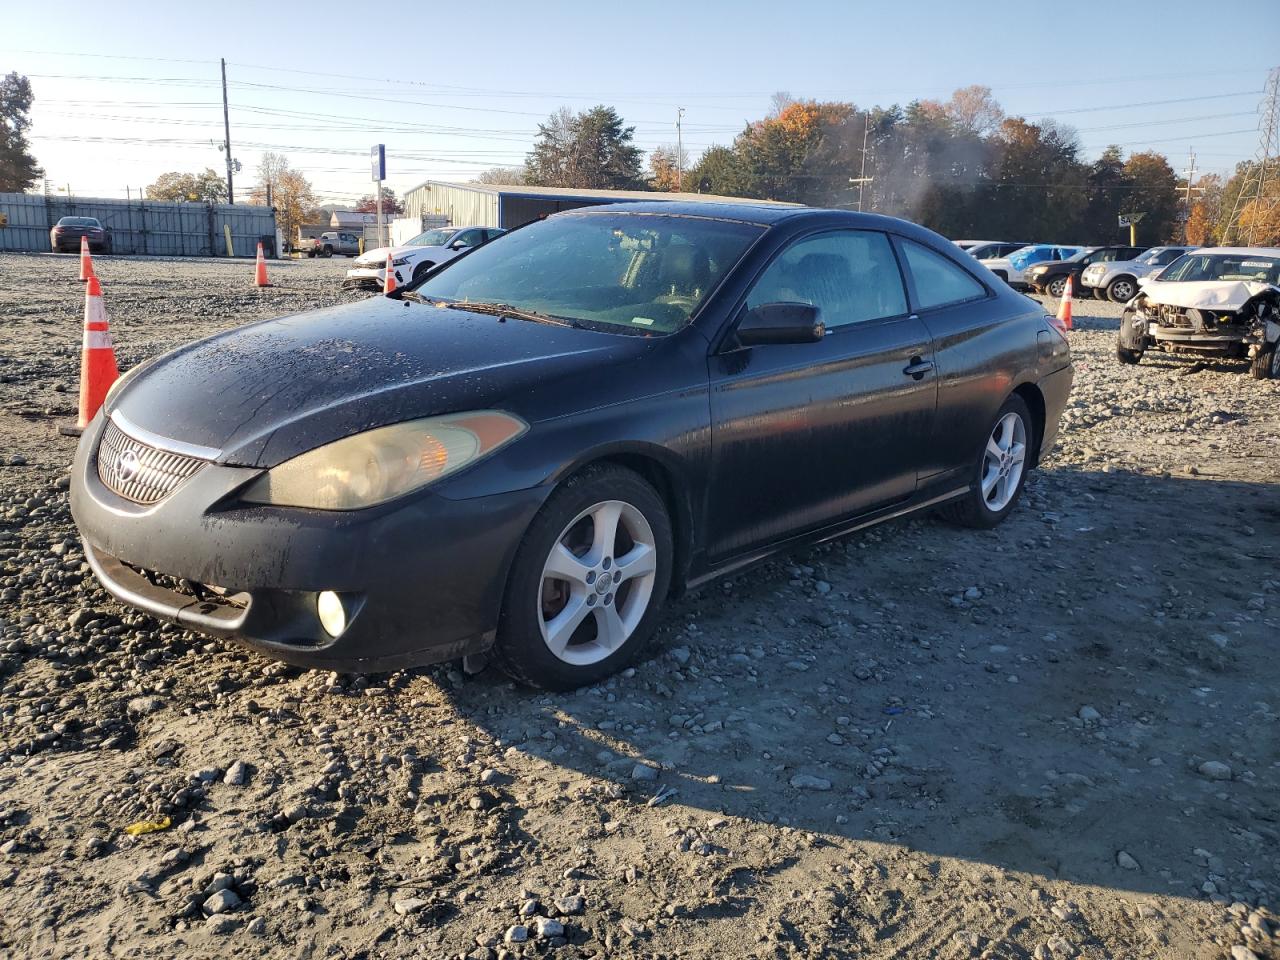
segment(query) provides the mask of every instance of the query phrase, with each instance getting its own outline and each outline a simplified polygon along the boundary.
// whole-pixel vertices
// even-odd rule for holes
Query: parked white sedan
[[[382,289],[388,254],[391,256],[397,283],[402,284],[418,279],[425,272],[462,254],[505,232],[496,228],[463,226],[437,228],[425,231],[401,246],[377,248],[366,252],[356,259],[352,268],[347,271],[343,286]]]

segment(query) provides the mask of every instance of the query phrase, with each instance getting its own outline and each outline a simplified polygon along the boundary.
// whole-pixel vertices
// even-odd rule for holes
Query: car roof
[[[1270,257],[1280,257],[1280,247],[1198,247],[1194,252],[1205,254],[1238,255],[1265,256]]]
[[[637,201],[584,207],[560,212],[553,216],[579,215],[606,212],[618,214],[684,216],[735,221],[769,227],[781,224],[803,224],[806,220],[819,224],[831,224],[853,229],[890,230],[934,246],[954,248],[949,240],[910,221],[884,215],[843,210],[793,205],[775,205],[752,202],[739,203],[683,201]]]

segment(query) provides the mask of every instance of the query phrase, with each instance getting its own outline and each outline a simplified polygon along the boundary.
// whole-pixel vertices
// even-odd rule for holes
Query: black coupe
[[[490,651],[514,676],[537,686],[562,689],[596,681],[632,660],[654,631],[667,596],[802,541],[826,538],[910,512],[938,506],[962,523],[990,528],[1013,510],[1028,471],[1052,444],[1073,377],[1067,341],[1039,308],[932,231],[888,217],[776,205],[642,202],[564,212],[518,229],[453,261],[395,295],[252,324],[177,349],[137,367],[119,382],[81,440],[72,476],[72,505],[93,571],[115,597],[191,629],[232,637],[284,661],[342,671],[388,669]]]

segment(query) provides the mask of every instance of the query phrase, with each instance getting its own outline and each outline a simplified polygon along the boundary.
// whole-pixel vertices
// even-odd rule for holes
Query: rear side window
[[[841,230],[801,239],[783,251],[762,274],[748,297],[749,308],[773,302],[802,302],[817,306],[823,323],[830,329],[868,321],[901,316],[907,312],[905,293],[900,272],[887,235],[873,231]]]
[[[902,243],[908,267],[913,277],[920,309],[929,309],[981,298],[987,294],[982,284],[959,266],[947,258],[924,246],[903,238]]]

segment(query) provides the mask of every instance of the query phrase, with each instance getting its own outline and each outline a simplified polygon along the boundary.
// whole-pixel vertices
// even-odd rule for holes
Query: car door
[[[712,429],[712,476],[706,509],[708,554],[713,561],[910,497],[915,489],[920,446],[931,432],[936,400],[931,341],[924,324],[908,310],[902,276],[888,235],[874,231],[836,230],[801,237],[782,250],[760,274],[745,297],[739,313],[769,302],[806,302],[818,307],[827,334],[817,343],[738,346],[733,337],[709,358]]]
[[[940,483],[947,474],[957,475],[968,469],[996,410],[1008,394],[1013,371],[1036,353],[1036,325],[1025,322],[1026,310],[998,300],[978,277],[958,261],[924,245],[905,238],[896,238],[900,258],[906,269],[912,308],[933,339],[938,386],[938,405],[931,438],[920,444],[920,484]]]

